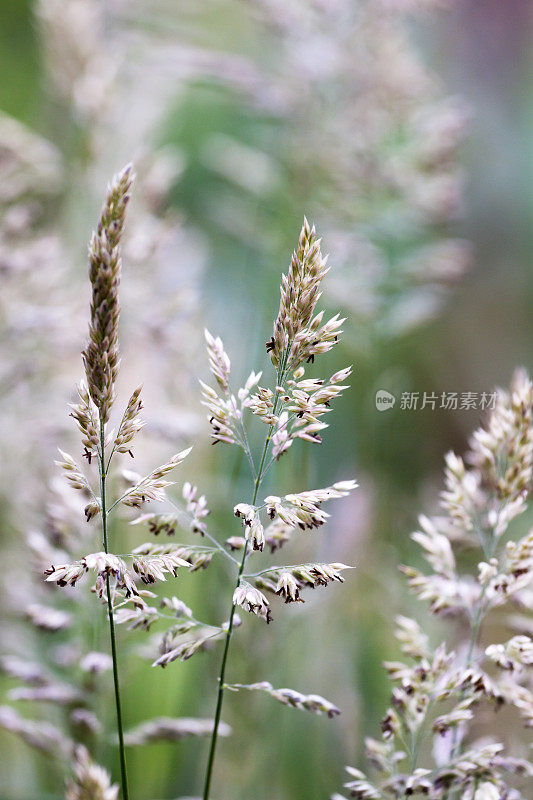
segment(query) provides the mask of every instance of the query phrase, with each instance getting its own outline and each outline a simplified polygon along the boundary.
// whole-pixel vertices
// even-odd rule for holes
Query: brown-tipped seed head
[[[107,422],[114,399],[114,387],[119,367],[118,326],[120,310],[118,292],[120,280],[121,262],[119,245],[124,225],[126,208],[130,197],[129,191],[133,180],[132,166],[128,165],[115,176],[109,186],[97,229],[93,234],[89,248],[89,275],[92,286],[91,316],[89,328],[89,341],[82,355],[86,372],[89,393],[99,412],[101,422]]]

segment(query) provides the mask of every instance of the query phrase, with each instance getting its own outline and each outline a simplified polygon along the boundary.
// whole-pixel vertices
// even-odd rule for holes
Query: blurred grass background
[[[461,452],[480,412],[434,410],[377,412],[373,398],[380,387],[394,392],[490,391],[494,385],[506,385],[516,364],[531,366],[533,278],[532,193],[533,93],[532,5],[516,0],[478,4],[457,0],[444,13],[423,15],[410,25],[413,44],[439,77],[447,94],[459,94],[470,111],[468,136],[459,153],[466,180],[465,214],[451,226],[452,234],[473,243],[473,266],[454,287],[440,312],[418,327],[393,337],[376,327],[362,347],[349,311],[344,342],[318,371],[354,363],[353,388],[336,406],[323,446],[304,452],[296,448],[280,466],[277,487],[296,490],[354,475],[362,485],[352,503],[338,509],[327,532],[304,542],[318,557],[358,564],[345,586],[314,594],[303,607],[275,608],[276,623],[269,629],[248,618],[236,638],[229,671],[240,681],[270,680],[274,684],[325,695],[344,709],[342,717],[334,722],[287,711],[259,695],[228,696],[222,717],[234,727],[233,737],[220,741],[214,797],[220,800],[262,800],[293,797],[319,800],[338,788],[344,765],[361,759],[364,736],[376,732],[389,692],[380,663],[393,654],[392,621],[396,609],[412,607],[396,565],[417,557],[408,541],[419,511],[433,509],[439,489],[443,455],[451,447]],[[321,223],[324,187],[295,169],[280,148],[298,119],[284,120],[246,102],[238,92],[205,78],[191,81],[170,103],[158,133],[160,146],[177,146],[185,165],[170,194],[170,205],[208,244],[208,258],[200,292],[200,321],[223,338],[238,376],[267,365],[263,350],[277,309],[279,274],[285,269],[304,213]],[[69,159],[79,155],[80,132],[63,124],[60,110],[46,92],[42,52],[31,0],[0,0],[0,108],[51,140]],[[121,658],[128,726],[154,715],[211,716],[219,650],[157,673],[134,656]],[[135,799],[164,800],[197,793],[208,744],[190,739],[176,745],[157,744],[129,755],[131,779]],[[32,755],[2,732],[2,800],[61,797],[63,777],[49,759]],[[230,505],[248,496],[246,473],[231,453],[202,446],[193,467],[214,511],[216,529],[235,535],[237,531],[229,513],[221,513],[232,480]],[[214,138],[224,136],[276,162],[277,181],[251,190],[228,179],[205,157]],[[241,16],[240,3],[222,2],[210,6],[201,21],[202,38],[239,53],[252,52],[263,40],[263,32]],[[180,596],[209,621],[227,614],[228,584],[224,570],[215,566],[208,572],[180,578]],[[106,641],[101,622],[91,618],[86,623],[96,645]],[[99,198],[84,199],[93,214],[77,221],[87,233],[99,206]],[[191,22],[166,7],[165,13],[180,34]],[[46,654],[48,639],[43,635],[27,647]],[[79,258],[74,267],[85,280],[85,267],[78,241]],[[111,764],[109,748],[102,744],[101,761]],[[115,533],[119,542],[132,534],[123,527]],[[102,712],[112,718],[107,697],[102,699]],[[321,226],[325,249],[329,251],[327,225]],[[262,60],[276,59],[276,51],[261,53]],[[197,434],[207,443],[206,424]],[[205,378],[205,366],[198,362],[198,375]],[[149,31],[152,20],[138,22]],[[6,547],[14,544],[6,532]]]

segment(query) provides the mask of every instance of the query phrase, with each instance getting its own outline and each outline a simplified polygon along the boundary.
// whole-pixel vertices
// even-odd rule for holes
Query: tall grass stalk
[[[283,702],[299,707],[327,712],[330,717],[339,711],[318,695],[306,697],[290,690],[275,690],[266,682],[244,686],[238,684],[226,685],[226,673],[237,605],[270,621],[271,615],[268,600],[245,580],[249,578],[258,586],[284,596],[287,603],[300,599],[300,589],[307,585],[316,585],[312,572],[321,573],[320,584],[325,585],[330,580],[342,580],[339,571],[346,565],[300,565],[266,569],[246,576],[245,571],[248,558],[255,551],[262,551],[265,543],[265,531],[260,520],[260,510],[266,507],[271,520],[277,517],[286,527],[285,536],[294,527],[316,527],[326,520],[318,508],[323,499],[343,495],[356,485],[349,481],[315,493],[307,492],[282,498],[267,497],[263,505],[257,506],[262,481],[269,468],[290,448],[296,439],[320,443],[320,432],[328,426],[318,419],[329,410],[330,401],[347,387],[339,385],[350,373],[350,368],[337,373],[327,382],[315,379],[304,380],[303,361],[314,362],[315,355],[328,351],[336,343],[342,321],[336,316],[322,325],[323,312],[313,316],[316,303],[320,295],[319,284],[328,270],[313,229],[304,221],[297,248],[293,255],[288,275],[282,277],[280,309],[267,347],[275,370],[275,383],[271,390],[258,386],[256,394],[248,396],[251,386],[258,384],[261,374],[252,373],[245,386],[239,393],[242,405],[239,409],[229,386],[230,362],[221,341],[206,333],[211,370],[224,396],[219,396],[204,384],[204,402],[208,408],[215,441],[239,444],[246,455],[251,471],[251,501],[235,505],[234,514],[242,518],[246,533],[241,545],[243,550],[235,581],[219,674],[214,721],[204,781],[203,800],[209,800],[225,689],[264,689]],[[257,468],[250,447],[242,412],[247,407],[269,426]],[[297,511],[295,515],[284,505],[288,500]],[[272,551],[280,547],[284,539],[272,545]],[[234,546],[236,537],[227,541]]]
[[[140,386],[133,391],[116,431],[107,428],[115,398],[115,386],[120,364],[118,334],[120,308],[118,292],[121,273],[120,245],[133,177],[131,164],[116,175],[109,186],[97,228],[92,237],[89,249],[89,273],[92,289],[88,343],[82,354],[87,381],[78,387],[79,402],[71,406],[73,416],[82,435],[82,443],[89,467],[94,460],[98,464],[100,497],[93,491],[91,477],[87,477],[73,457],[61,451],[62,460],[58,462],[72,487],[82,492],[89,501],[84,509],[87,522],[100,517],[103,551],[86,555],[73,563],[53,565],[45,571],[46,579],[62,586],[74,586],[89,570],[96,573],[95,593],[105,604],[108,618],[121,778],[123,800],[129,800],[123,714],[121,699],[115,624],[118,610],[129,603],[144,612],[147,607],[136,581],[140,580],[146,584],[165,579],[165,572],[177,576],[177,568],[191,565],[175,553],[148,558],[132,555],[132,568],[111,550],[108,529],[110,513],[119,505],[137,509],[150,500],[161,500],[169,483],[164,477],[188,455],[189,450],[181,452],[143,478],[135,479],[115,501],[108,502],[107,481],[113,460],[119,453],[132,455],[132,441],[144,425],[139,416],[142,407]],[[109,800],[116,798],[117,787],[110,785],[107,773],[92,761],[88,752],[73,748],[73,771],[76,777],[71,794],[73,799],[94,795],[90,786],[109,789]]]

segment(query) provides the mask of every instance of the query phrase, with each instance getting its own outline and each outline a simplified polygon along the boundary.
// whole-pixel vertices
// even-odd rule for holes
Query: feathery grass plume
[[[533,645],[529,616],[533,586],[533,531],[520,539],[507,538],[511,521],[526,510],[532,482],[533,446],[533,384],[523,370],[516,372],[509,392],[500,391],[486,424],[473,434],[470,451],[464,460],[450,452],[446,457],[445,488],[440,500],[446,516],[420,517],[420,530],[413,535],[432,571],[428,574],[410,567],[403,568],[412,591],[436,614],[462,624],[452,650],[446,641],[434,648],[418,622],[402,616],[396,619],[396,637],[407,659],[388,662],[384,665],[394,686],[391,704],[382,721],[382,740],[367,739],[365,750],[374,773],[371,777],[349,766],[348,794],[360,800],[384,800],[388,798],[429,797],[433,800],[526,800],[533,787],[533,765],[525,753],[507,755],[506,751],[514,742],[511,734],[506,746],[482,712],[484,707],[510,707],[529,729],[533,726]],[[507,630],[507,641],[494,641],[494,636],[502,637]],[[512,616],[504,613],[514,608],[519,612]],[[472,575],[472,553],[477,564]],[[469,557],[462,562],[465,549]]]
[[[176,618],[163,637],[155,666],[164,667],[174,661],[182,661],[220,641],[223,648],[211,741],[204,783],[203,800],[209,799],[225,689],[261,688],[283,703],[332,717],[340,712],[335,705],[317,695],[306,695],[287,689],[274,690],[268,682],[250,685],[226,684],[225,678],[232,635],[240,623],[237,606],[271,623],[273,617],[270,603],[261,588],[282,595],[287,603],[299,599],[300,589],[344,581],[340,571],[349,568],[341,563],[274,566],[249,574],[244,571],[248,558],[261,553],[267,545],[273,553],[288,541],[293,530],[315,529],[324,524],[329,516],[321,506],[326,501],[345,497],[357,486],[354,481],[340,481],[325,489],[287,494],[283,497],[271,496],[258,503],[259,490],[269,469],[296,439],[319,443],[318,430],[328,427],[317,418],[330,409],[330,402],[347,387],[344,382],[351,372],[351,367],[335,373],[327,383],[318,379],[304,380],[302,361],[314,362],[315,357],[330,350],[337,340],[342,322],[337,315],[323,325],[323,312],[314,313],[320,294],[320,283],[328,271],[314,229],[304,220],[297,249],[294,253],[288,275],[283,277],[280,310],[272,339],[267,345],[275,370],[271,387],[258,386],[263,372],[252,371],[244,386],[234,394],[231,385],[231,363],[220,338],[205,332],[209,364],[217,390],[202,381],[203,403],[207,408],[214,441],[237,445],[245,452],[250,469],[250,500],[236,503],[233,510],[244,526],[244,536],[230,536],[222,542],[212,535],[206,522],[207,502],[203,496],[197,499],[197,489],[187,484],[184,488],[185,511],[171,500],[178,513],[142,516],[134,522],[146,522],[154,535],[163,532],[173,536],[184,516],[192,530],[208,539],[212,547],[194,551],[181,544],[168,547],[142,545],[140,552],[155,558],[175,552],[195,569],[218,553],[230,562],[235,575],[228,620],[215,627],[199,622],[180,601],[166,603],[165,612]],[[121,620],[133,627],[149,629],[158,615],[164,617],[157,609],[133,602],[128,611],[121,609]],[[247,427],[257,416],[267,427],[263,448],[254,459]],[[240,552],[237,560],[227,549]]]
[[[71,487],[81,492],[89,501],[85,508],[87,522],[97,517],[101,524],[103,551],[90,553],[72,561],[66,561],[63,553],[50,551],[52,563],[44,572],[47,582],[54,582],[61,587],[74,587],[83,576],[90,572],[95,576],[93,591],[107,608],[111,650],[110,658],[100,654],[85,657],[80,669],[96,674],[111,663],[115,698],[122,794],[123,800],[129,800],[120,690],[115,621],[131,621],[128,605],[138,611],[133,615],[138,626],[149,628],[158,614],[147,602],[154,594],[140,587],[176,576],[181,568],[192,571],[208,565],[211,555],[209,548],[143,547],[126,556],[115,555],[110,548],[108,522],[111,512],[122,505],[140,508],[145,502],[164,499],[166,488],[172,484],[165,477],[185,459],[191,448],[183,450],[145,477],[138,476],[131,487],[113,502],[109,502],[107,481],[114,456],[131,452],[132,441],[144,425],[139,417],[142,406],[139,387],[131,394],[115,437],[106,432],[115,395],[115,383],[119,366],[118,323],[120,309],[118,293],[121,265],[119,246],[133,179],[132,168],[129,164],[111,181],[97,229],[92,238],[89,254],[92,297],[88,344],[82,355],[86,373],[87,387],[82,383],[78,389],[79,402],[71,406],[73,416],[80,431],[89,469],[96,460],[99,476],[99,495],[73,458],[62,451],[59,463]],[[67,795],[73,798],[100,797],[104,800],[113,800],[118,794],[118,788],[104,782],[99,767],[94,766],[87,752],[80,750],[76,752],[75,781]],[[47,684],[18,692],[20,698],[53,700],[57,703],[78,703],[76,691],[60,684]],[[196,499],[195,490],[187,483],[186,493],[187,509],[199,520],[208,513],[203,498]],[[87,709],[79,708],[76,721],[97,729]]]
[[[118,294],[121,268],[121,259],[119,246],[124,226],[126,209],[130,198],[130,191],[133,179],[132,165],[130,164],[115,176],[107,191],[107,195],[97,229],[93,234],[89,249],[89,275],[92,287],[91,317],[89,328],[89,341],[83,355],[89,393],[98,410],[102,424],[107,423],[115,395],[115,386],[119,365],[118,328],[120,309]]]

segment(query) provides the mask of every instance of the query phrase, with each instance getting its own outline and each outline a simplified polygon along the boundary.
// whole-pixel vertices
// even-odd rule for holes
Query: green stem
[[[236,605],[232,604],[226,636],[218,683],[217,701],[214,720],[204,786],[203,800],[208,800],[210,789],[220,720],[223,702],[224,690],[225,673],[233,627]],[[238,587],[245,563],[247,551],[247,547],[244,547],[243,556],[239,570],[236,585]]]
[[[122,790],[123,800],[129,800],[122,716],[119,681],[118,664],[115,629],[109,575],[106,575],[106,589],[113,672],[114,688],[119,746]],[[103,422],[100,426],[100,441],[101,455],[100,468],[102,524],[103,544],[105,552],[108,553],[107,515],[106,502],[106,479],[109,462],[106,469],[104,454],[105,435]]]
[[[221,714],[224,696],[225,682],[225,674],[233,628],[236,605],[232,603],[222,659],[218,680],[218,688],[213,730],[211,739],[203,793],[203,800],[209,800],[210,790]],[[260,463],[254,482],[254,491],[251,505],[255,505],[263,474],[264,465],[274,426],[272,424],[266,438]],[[248,553],[248,547],[245,545],[235,585],[235,590],[239,587],[240,581],[243,574]],[[275,415],[280,395],[276,395],[273,411]],[[280,371],[281,378],[278,382],[280,386],[285,372]]]

